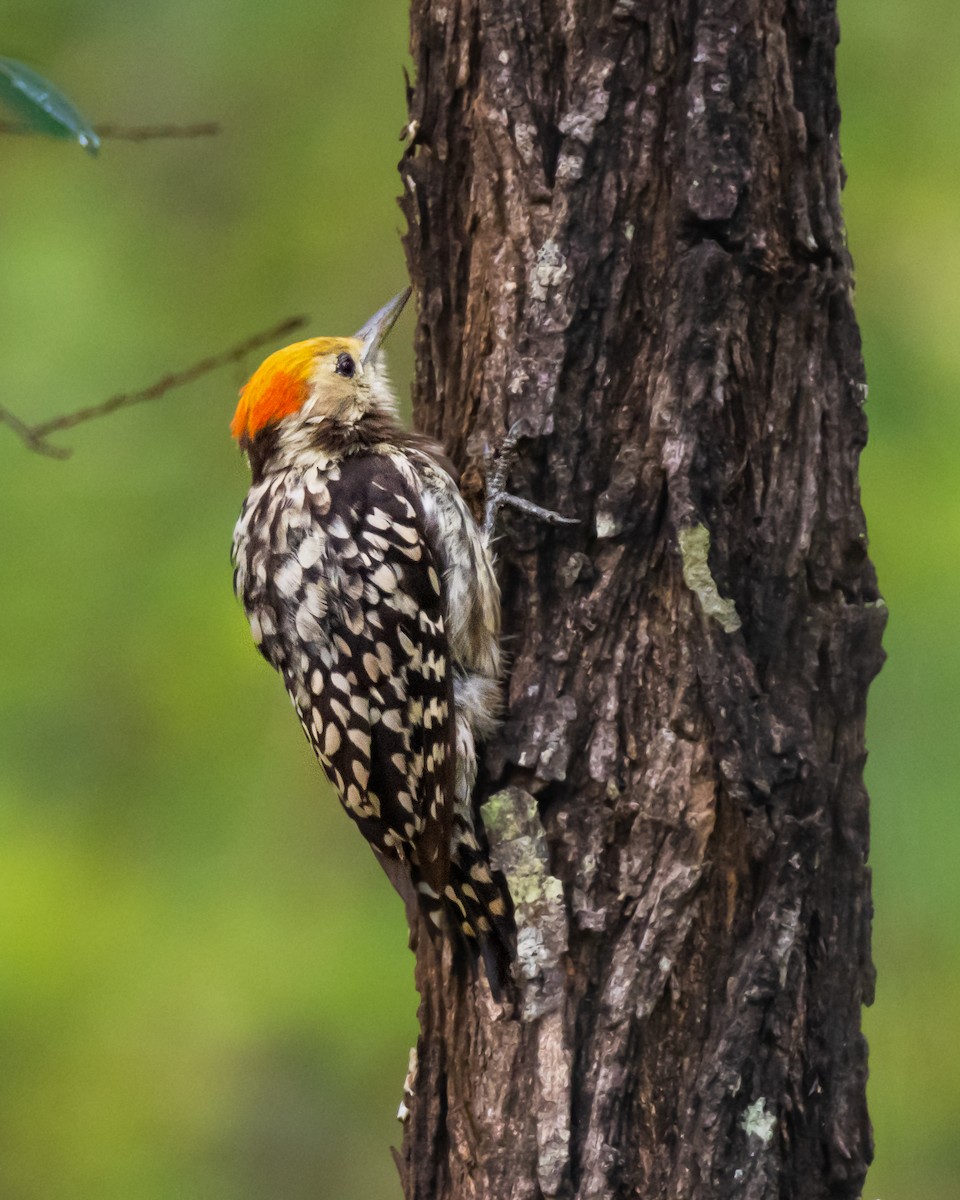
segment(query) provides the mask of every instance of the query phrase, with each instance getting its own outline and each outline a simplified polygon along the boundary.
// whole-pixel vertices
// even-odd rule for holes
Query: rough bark
[[[485,452],[521,417],[530,431],[512,488],[583,522],[562,531],[512,516],[499,547],[510,667],[504,728],[487,753],[484,819],[518,906],[522,1003],[516,1013],[496,1008],[484,987],[457,982],[422,938],[416,977],[422,996],[418,1070],[411,1078],[401,1168],[407,1200],[662,1197],[857,1197],[871,1153],[860,1008],[872,998],[867,800],[862,781],[865,690],[880,664],[884,610],[867,555],[856,468],[865,437],[864,382],[842,217],[834,54],[838,33],[833,0],[616,0],[413,0],[409,145],[401,165],[410,272],[419,300],[415,420],[449,445],[474,496],[481,495]]]

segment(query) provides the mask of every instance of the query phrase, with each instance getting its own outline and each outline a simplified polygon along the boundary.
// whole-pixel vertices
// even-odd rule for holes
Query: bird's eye
[[[354,360],[349,354],[344,352],[339,355],[336,362],[335,370],[337,374],[349,379],[353,377],[356,368]]]

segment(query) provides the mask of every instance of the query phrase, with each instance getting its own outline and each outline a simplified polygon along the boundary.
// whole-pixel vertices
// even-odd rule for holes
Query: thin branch
[[[21,438],[28,447],[38,453],[61,459],[69,457],[70,453],[68,449],[58,448],[47,443],[33,429],[4,407],[0,405],[0,423],[5,423]]]
[[[221,126],[214,121],[189,125],[168,124],[139,126],[126,126],[111,124],[93,126],[94,130],[101,139],[122,140],[134,142],[163,139],[190,139],[220,135]],[[0,134],[27,135],[38,133],[35,128],[25,123],[0,121]]]
[[[189,125],[166,124],[162,125],[132,126],[124,126],[107,124],[94,126],[95,131],[102,139],[124,140],[134,142],[158,139],[190,139],[203,137],[218,136],[222,127],[214,121]]]
[[[57,458],[69,457],[70,450],[52,446],[46,440],[49,434],[74,427],[87,421],[105,416],[117,410],[161,397],[171,390],[181,387],[220,367],[239,362],[250,352],[303,326],[307,319],[301,315],[286,320],[266,331],[256,334],[222,353],[202,359],[184,370],[167,374],[148,387],[135,392],[118,394],[99,404],[71,412],[30,426],[4,407],[0,405],[0,421],[12,429],[31,450]]]

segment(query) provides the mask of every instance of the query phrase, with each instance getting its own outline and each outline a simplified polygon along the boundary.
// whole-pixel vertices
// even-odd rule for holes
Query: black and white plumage
[[[232,430],[250,457],[254,478],[234,536],[235,586],[262,654],[281,675],[314,751],[345,806],[402,892],[407,878],[432,929],[460,931],[463,943],[484,958],[495,994],[507,980],[514,936],[510,898],[503,877],[491,870],[473,808],[478,744],[495,726],[499,695],[499,593],[486,540],[466,507],[437,446],[402,429],[380,361],[379,346],[406,297],[383,310],[355,339],[314,339],[279,351],[261,366],[243,391]]]

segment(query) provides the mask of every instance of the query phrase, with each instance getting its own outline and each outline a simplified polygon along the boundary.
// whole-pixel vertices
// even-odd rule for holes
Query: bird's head
[[[242,390],[230,431],[243,449],[252,450],[263,433],[292,445],[325,426],[341,437],[371,412],[395,416],[396,402],[382,363],[381,347],[409,297],[408,288],[377,312],[353,337],[317,337],[292,344],[270,355],[258,368]]]

